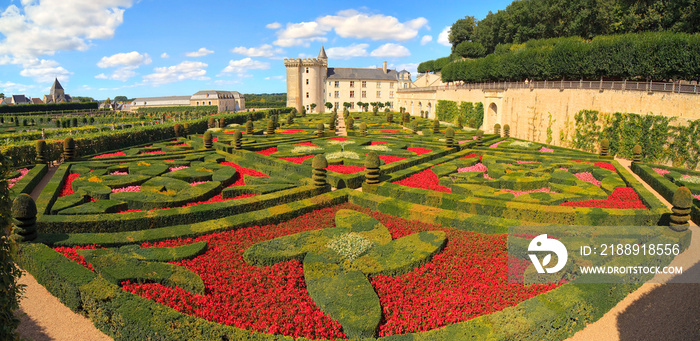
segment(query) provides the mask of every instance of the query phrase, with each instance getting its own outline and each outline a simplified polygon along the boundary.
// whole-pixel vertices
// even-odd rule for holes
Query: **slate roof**
[[[50,93],[53,94],[55,93],[55,90],[63,90],[63,89],[56,77],[55,80],[55,81],[51,88],[51,89]]]
[[[25,95],[12,95],[12,103],[17,104],[26,104],[30,103],[29,99],[26,98]]]
[[[327,68],[327,79],[341,79],[364,80],[388,80],[393,81],[398,80],[398,74],[396,70],[389,70],[385,74],[381,68],[374,69],[368,68]]]

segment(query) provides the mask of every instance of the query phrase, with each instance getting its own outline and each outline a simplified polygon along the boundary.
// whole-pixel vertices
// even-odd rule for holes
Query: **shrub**
[[[75,142],[73,138],[71,137],[67,137],[63,142],[63,155],[65,160],[67,161],[71,161],[74,159],[76,151],[75,148]]]

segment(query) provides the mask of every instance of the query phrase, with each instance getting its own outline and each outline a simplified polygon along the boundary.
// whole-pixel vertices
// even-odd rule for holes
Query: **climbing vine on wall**
[[[453,123],[457,123],[458,117],[462,117],[462,122],[473,128],[478,128],[483,124],[484,112],[483,104],[479,102],[475,104],[471,102],[460,102],[459,105],[456,101],[442,100],[438,100],[436,111],[437,116],[439,120]]]

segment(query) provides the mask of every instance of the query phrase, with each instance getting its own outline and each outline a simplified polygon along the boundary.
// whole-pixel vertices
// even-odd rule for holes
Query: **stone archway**
[[[430,102],[427,104],[426,117],[427,118],[431,118],[430,113],[431,115],[432,104]]]
[[[497,104],[493,102],[489,104],[486,114],[487,117],[484,120],[483,127],[482,125],[482,130],[485,130],[491,128],[496,123],[498,123],[498,109]]]

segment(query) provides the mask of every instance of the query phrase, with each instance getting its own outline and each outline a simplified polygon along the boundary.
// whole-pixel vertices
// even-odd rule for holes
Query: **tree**
[[[352,105],[348,102],[344,102],[343,105],[343,107],[347,109],[348,108]]]
[[[330,102],[326,102],[325,105],[325,107],[329,110],[331,110],[333,106],[334,105]]]
[[[5,98],[5,97],[4,93],[0,93],[0,98]]]
[[[449,42],[453,45],[452,46],[453,53],[456,46],[463,42],[468,41],[473,41],[475,37],[475,30],[477,26],[477,21],[475,17],[471,16],[465,16],[465,18],[457,20],[452,26],[448,38]]]
[[[314,103],[313,102],[310,106],[312,112],[313,112],[317,105]]]
[[[129,101],[127,97],[125,96],[115,96],[114,99],[115,102],[120,102],[122,103],[127,102]]]
[[[462,57],[467,58],[478,58],[482,57],[486,55],[486,50],[482,44],[478,42],[463,41],[457,45],[454,49],[454,53]]]
[[[364,109],[364,104],[366,103],[359,101],[361,102],[357,102],[358,107],[361,107],[359,108]]]

